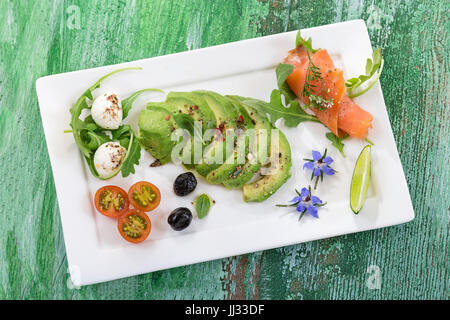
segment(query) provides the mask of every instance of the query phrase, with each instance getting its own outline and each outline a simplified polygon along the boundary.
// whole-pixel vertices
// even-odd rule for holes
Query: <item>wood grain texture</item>
[[[237,299],[414,299],[449,298],[449,269],[447,258],[449,247],[450,176],[449,51],[449,1],[431,0],[364,0],[244,1],[233,0],[211,1],[142,1],[136,0],[54,1],[2,0],[0,7],[0,298],[17,299]],[[68,268],[54,184],[35,92],[35,80],[41,76],[117,63],[199,48],[243,39],[358,18],[366,20],[373,45],[382,47],[386,63],[381,82],[392,126],[409,187],[416,215],[415,220],[405,225],[318,241],[183,267],[75,289],[68,282]],[[371,289],[367,284],[374,270],[381,272],[381,289]]]

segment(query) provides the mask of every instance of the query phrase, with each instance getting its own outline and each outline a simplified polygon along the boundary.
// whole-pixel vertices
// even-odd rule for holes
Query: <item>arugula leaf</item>
[[[337,137],[334,133],[330,132],[329,132],[327,133],[326,134],[326,138],[331,141],[333,146],[336,147],[344,158],[346,157],[343,150],[344,146],[344,144],[342,141],[346,139],[349,135],[347,135],[341,138]]]
[[[85,129],[92,132],[99,131],[104,130],[96,124],[93,119],[91,115],[89,115],[84,119]]]
[[[104,143],[111,141],[109,137],[107,135],[100,133],[96,133],[91,131],[87,131],[86,134],[87,134],[87,138],[86,141],[89,141],[86,145],[89,149],[94,151],[98,149],[98,147]]]
[[[207,216],[208,213],[212,204],[212,201],[209,196],[205,194],[200,194],[194,201],[194,205],[199,219],[202,219]]]
[[[96,83],[86,90],[83,94],[83,96],[85,96],[91,100],[93,100],[92,91],[100,87],[100,85],[104,80],[113,75],[120,72],[128,70],[142,70],[142,68],[140,67],[129,67],[131,68],[126,68],[118,69],[107,74],[99,79]]]
[[[139,162],[141,154],[141,147],[136,136],[132,130],[130,129],[131,136],[130,137],[130,141],[127,149],[127,153],[121,166],[119,169],[122,173],[122,177],[126,177],[132,173],[133,173],[134,175],[135,171],[134,165],[139,165]]]
[[[296,47],[303,46],[307,48],[310,52],[314,53],[320,50],[320,48],[318,49],[313,49],[312,46],[312,39],[311,37],[306,40],[301,36],[301,32],[302,31],[298,30],[296,38]]]
[[[93,161],[93,157],[85,157],[86,161],[91,172],[94,177],[101,179],[99,176],[98,172],[97,172]]]
[[[348,79],[345,84],[347,88],[347,95],[351,98],[357,97],[363,94],[373,87],[379,78],[382,72],[384,64],[384,60],[382,57],[380,48],[376,48],[373,52],[372,59],[367,59],[365,70],[366,74],[355,78]]]
[[[86,123],[86,129],[89,131],[93,132],[100,129],[95,123]]]
[[[70,125],[72,128],[72,132],[74,136],[75,141],[81,151],[85,157],[89,157],[91,155],[91,151],[82,138],[80,134],[81,130],[86,129],[86,123],[79,119],[79,115],[80,116],[83,109],[89,108],[86,102],[86,96],[81,96],[70,110],[71,116],[72,114],[72,119]]]
[[[305,110],[301,108],[297,100],[292,101],[287,108],[282,104],[281,95],[279,90],[273,90],[270,99],[270,103],[271,109],[266,111],[270,114],[271,120],[273,123],[280,118],[284,118],[286,126],[291,127],[296,127],[300,123],[306,121],[321,122],[315,116],[308,114]]]
[[[287,64],[279,63],[276,69],[277,83],[279,88],[281,89],[281,87],[285,82],[287,78],[292,72],[294,68],[294,66],[290,64]]]
[[[159,89],[149,88],[147,89],[143,89],[136,92],[131,95],[127,98],[123,100],[122,101],[122,106],[123,118],[124,120],[127,116],[132,107],[132,105],[134,102],[142,93],[150,91],[154,91],[163,93],[165,92]]]
[[[173,117],[178,126],[183,129],[187,130],[192,137],[195,137],[200,140],[204,146],[206,144],[205,143],[203,139],[202,132],[197,127],[196,129],[195,123],[193,118],[187,114],[177,114],[173,116]]]
[[[178,125],[180,128],[185,129],[189,132],[192,137],[194,134],[194,119],[190,116],[187,114],[177,114],[173,116],[173,117],[175,121]]]
[[[128,147],[130,143],[130,137],[125,137],[120,139],[119,138],[119,143],[121,146]]]
[[[291,74],[294,69],[294,66],[290,64],[285,64],[279,63],[276,69],[276,74],[278,87],[281,93],[284,95],[286,103],[288,104],[293,100],[297,98],[295,94],[290,88],[286,81],[287,77]]]
[[[112,139],[115,140],[119,140],[124,137],[127,136],[129,137],[130,136],[130,132],[132,132],[131,126],[127,124],[125,124],[120,126],[119,127],[119,128],[111,131]],[[125,145],[124,147],[126,147]]]
[[[245,103],[247,103],[255,109],[260,111],[263,116],[269,115],[271,123],[275,126],[275,123],[278,119],[283,118],[287,127],[295,127],[300,123],[304,121],[320,122],[316,117],[305,112],[300,106],[297,100],[291,102],[287,109],[283,104],[281,98],[281,92],[275,89],[272,92],[270,100],[270,103],[261,100],[253,99],[243,98]]]

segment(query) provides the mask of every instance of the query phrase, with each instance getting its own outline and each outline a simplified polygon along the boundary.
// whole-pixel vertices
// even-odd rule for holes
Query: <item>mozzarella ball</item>
[[[107,92],[97,97],[93,102],[91,110],[91,114],[93,119],[97,125],[105,129],[117,129],[120,125],[122,121],[123,115],[121,102],[117,94],[111,92]]]
[[[122,163],[127,151],[124,147],[121,146],[119,142],[108,142],[101,145],[96,151],[94,155],[94,164],[98,174],[101,178],[105,178],[109,176],[115,172],[119,168]]]

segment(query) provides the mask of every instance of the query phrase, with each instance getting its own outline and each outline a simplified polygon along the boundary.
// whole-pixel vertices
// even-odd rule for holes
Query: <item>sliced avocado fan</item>
[[[184,126],[177,121],[177,115],[183,115],[183,120],[196,121],[202,121],[202,146],[203,156],[199,163],[183,164],[187,169],[194,169],[210,183],[221,184],[230,189],[242,188],[244,201],[249,202],[258,202],[266,200],[282,186],[291,175],[291,151],[288,141],[281,131],[273,127],[266,114],[262,113],[261,105],[266,102],[255,99],[237,96],[224,96],[211,91],[195,91],[191,92],[170,92],[165,102],[153,102],[148,104],[147,109],[142,111],[139,120],[139,130],[138,137],[145,150],[149,152],[163,164],[170,162],[172,150],[177,143],[171,140],[171,133],[176,129]],[[226,132],[228,128],[234,130],[238,128],[245,132],[251,129],[255,129],[253,138],[250,133],[238,137],[244,143],[235,143],[232,148],[226,148],[227,137]],[[203,141],[206,129],[219,129],[222,133],[222,138],[211,137],[211,141]],[[259,172],[269,170],[270,174],[263,175],[255,182],[249,183]],[[191,138],[191,150],[193,145]],[[267,160],[263,157],[268,155]]]

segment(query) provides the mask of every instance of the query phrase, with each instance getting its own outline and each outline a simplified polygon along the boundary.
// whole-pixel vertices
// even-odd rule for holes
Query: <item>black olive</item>
[[[168,222],[172,229],[176,231],[180,231],[186,228],[190,225],[191,222],[193,217],[191,212],[188,208],[182,207],[176,209],[171,212],[168,218]]]
[[[197,185],[197,181],[193,173],[191,172],[188,172],[181,174],[175,179],[174,186],[174,191],[176,195],[180,196],[184,196],[190,193],[195,189]]]

